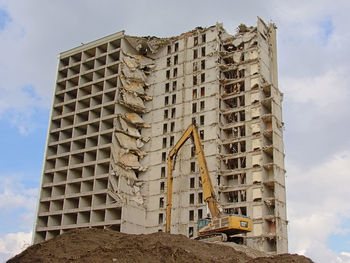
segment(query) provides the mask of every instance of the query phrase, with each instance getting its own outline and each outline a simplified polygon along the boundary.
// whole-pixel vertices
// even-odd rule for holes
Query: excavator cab
[[[201,218],[203,219],[199,219],[197,223],[198,224],[197,228],[198,232],[206,226],[209,225],[210,221],[211,223],[211,218]]]

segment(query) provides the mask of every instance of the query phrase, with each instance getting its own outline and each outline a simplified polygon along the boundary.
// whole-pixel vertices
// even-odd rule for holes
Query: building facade
[[[35,243],[52,238],[72,228],[83,227],[107,228],[127,233],[150,233],[165,229],[167,154],[191,123],[196,123],[202,140],[212,181],[220,203],[225,212],[249,216],[253,221],[253,232],[238,237],[243,244],[271,253],[282,253],[288,251],[286,209],[282,111],[281,106],[283,97],[278,88],[276,48],[276,30],[273,24],[266,25],[259,17],[256,27],[239,26],[235,35],[228,34],[221,24],[206,28],[198,28],[173,38],[135,37],[126,35],[123,31],[89,43],[60,54],[56,85],[48,134],[34,237]],[[207,216],[208,211],[203,196],[199,172],[193,145],[189,141],[183,146],[178,155],[174,171],[172,226],[171,233],[180,233],[191,237],[197,234],[197,220]]]

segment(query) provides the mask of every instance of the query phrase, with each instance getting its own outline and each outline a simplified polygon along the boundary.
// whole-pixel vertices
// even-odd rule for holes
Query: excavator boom
[[[168,156],[167,187],[166,225],[166,232],[170,233],[171,222],[173,177],[172,175],[177,154],[180,149],[189,138],[192,138],[195,148],[202,182],[203,194],[204,199],[207,204],[213,219],[208,223],[202,224],[206,219],[199,221],[200,228],[198,233],[203,236],[220,233],[223,234],[236,234],[250,232],[252,225],[251,220],[240,216],[226,215],[222,216],[219,203],[218,204],[209,173],[203,148],[200,137],[197,131],[196,126],[192,124],[187,129],[175,145],[171,150]]]
[[[218,204],[209,174],[201,140],[197,131],[196,126],[192,124],[188,127],[184,133],[170,152],[168,156],[167,186],[167,194],[166,227],[166,232],[170,232],[171,219],[172,199],[172,191],[173,179],[172,174],[174,167],[174,162],[177,154],[179,150],[188,139],[192,138],[195,147],[198,160],[199,169],[201,177],[203,190],[203,198],[207,203],[211,214],[214,218],[220,216],[219,204]]]

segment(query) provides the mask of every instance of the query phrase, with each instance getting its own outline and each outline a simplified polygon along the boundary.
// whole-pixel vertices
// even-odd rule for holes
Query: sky
[[[58,53],[122,30],[131,35],[153,35],[163,37],[178,35],[199,26],[210,26],[221,21],[228,32],[234,33],[238,24],[256,25],[258,15],[266,22],[274,22],[277,26],[279,88],[284,94],[283,110],[285,151],[288,220],[289,252],[302,254],[317,262],[350,263],[350,194],[350,139],[349,135],[350,121],[350,62],[350,15],[350,2],[345,0],[330,1],[316,0],[303,1],[253,0],[240,1],[232,0],[211,1],[207,0],[178,1],[152,0],[145,1],[89,0],[34,0],[28,1],[10,0],[0,0],[0,204],[0,263],[29,246],[31,240],[51,103],[56,74]]]

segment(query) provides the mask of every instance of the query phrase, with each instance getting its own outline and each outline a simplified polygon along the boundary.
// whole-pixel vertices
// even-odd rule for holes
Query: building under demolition
[[[49,239],[73,228],[88,227],[107,228],[127,233],[150,233],[165,229],[167,154],[191,123],[196,123],[202,140],[212,181],[221,205],[226,212],[247,215],[253,220],[253,231],[241,237],[245,244],[263,251],[274,253],[287,252],[287,231],[282,111],[281,106],[283,96],[278,88],[276,50],[276,27],[272,24],[266,25],[259,17],[256,27],[239,26],[235,35],[228,34],[221,24],[206,28],[198,28],[173,38],[140,37],[128,36],[123,31],[80,46],[60,54],[59,63],[46,149],[34,237],[34,243]],[[197,233],[197,220],[207,216],[207,208],[203,198],[200,175],[193,145],[188,141],[179,152],[174,172],[174,186],[172,221],[171,231],[192,237]]]

